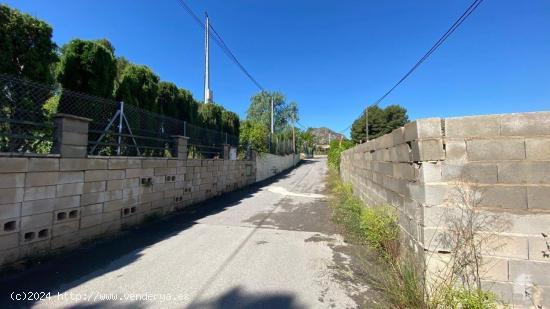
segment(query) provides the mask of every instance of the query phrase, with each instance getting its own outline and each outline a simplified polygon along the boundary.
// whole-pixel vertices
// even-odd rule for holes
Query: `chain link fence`
[[[53,147],[53,123],[52,116],[55,112],[48,108],[52,106],[51,99],[60,91],[54,87],[24,80],[16,79],[8,75],[0,74],[0,152],[29,153],[34,153],[47,154],[51,152]]]
[[[47,85],[29,81],[0,73],[0,152],[33,153],[51,153],[53,148],[54,131],[53,116],[57,113],[68,114],[91,119],[88,137],[88,153],[92,155],[119,156],[147,156],[160,157],[171,156],[175,140],[173,136],[188,136],[189,154],[192,158],[211,158],[223,156],[223,143],[238,147],[238,137],[222,132],[205,128],[176,119],[141,109],[124,103],[63,89],[56,85]]]

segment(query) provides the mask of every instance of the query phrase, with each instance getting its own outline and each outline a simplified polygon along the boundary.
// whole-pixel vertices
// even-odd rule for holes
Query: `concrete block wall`
[[[481,192],[482,197],[476,207],[485,213],[498,216],[505,224],[493,232],[499,248],[485,253],[484,260],[486,264],[485,287],[496,292],[506,301],[518,307],[550,306],[550,239],[545,235],[550,235],[550,112],[532,113],[510,114],[467,117],[422,119],[410,123],[388,134],[345,151],[342,156],[341,173],[343,180],[352,183],[355,193],[368,204],[383,203],[393,205],[400,215],[400,223],[407,245],[427,262],[428,270],[437,271],[440,264],[434,261],[445,261],[449,249],[436,240],[445,226],[443,218],[456,211],[456,194],[457,182],[474,187]]]
[[[0,266],[36,255],[77,246],[83,241],[119,231],[123,227],[142,222],[146,216],[154,214],[162,215],[186,206],[254,183],[256,179],[256,165],[254,161],[206,160],[191,160],[172,158],[112,157],[67,158],[59,156],[40,157],[0,157]]]
[[[299,154],[292,154],[284,156],[275,155],[266,153],[256,156],[256,181],[261,181],[278,174],[279,173],[295,166],[301,159]]]

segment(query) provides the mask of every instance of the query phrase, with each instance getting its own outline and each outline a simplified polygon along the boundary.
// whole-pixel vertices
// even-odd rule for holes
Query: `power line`
[[[255,85],[257,87],[262,91],[264,91],[264,89],[252,75],[248,71],[241,63],[235,55],[229,48],[222,38],[220,34],[215,30],[210,23],[209,30],[212,30],[213,37],[212,37],[217,44],[231,61],[233,61],[239,68]],[[206,27],[203,22],[192,10],[183,0],[177,0],[178,2],[185,10],[194,20],[202,28]]]
[[[382,96],[370,106],[376,106],[380,103],[390,94],[414,72],[418,67],[440,47],[447,39],[477,8],[484,0],[475,0],[466,10],[451,26],[427,52],[421,57],[411,69],[399,80]],[[341,133],[351,128],[352,124],[345,129],[341,131]],[[362,111],[359,117],[363,115]]]
[[[381,97],[372,105],[377,105],[383,100],[397,87],[411,75],[423,62],[441,46],[444,42],[464,21],[484,0],[475,0],[468,8],[460,17],[434,45],[426,53],[400,80]]]
[[[219,40],[223,46],[222,49],[223,49],[228,52],[230,56],[238,67],[242,70],[247,77],[261,90],[263,91],[264,89],[257,81],[248,71],[240,62],[226,44],[222,38],[214,28],[210,23],[210,25],[211,29],[215,35]]]

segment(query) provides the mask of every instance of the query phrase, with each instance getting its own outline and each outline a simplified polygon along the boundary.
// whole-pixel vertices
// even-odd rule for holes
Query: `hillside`
[[[319,127],[321,128],[311,128],[311,131],[315,138],[315,143],[316,143],[320,145],[324,145],[329,143],[329,141],[342,138],[342,139],[346,139],[347,138],[343,135],[335,132],[328,128],[324,127]]]

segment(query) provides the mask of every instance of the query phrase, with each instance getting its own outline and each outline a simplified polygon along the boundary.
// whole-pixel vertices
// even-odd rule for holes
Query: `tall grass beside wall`
[[[438,286],[436,294],[427,293],[424,283],[424,262],[418,260],[407,252],[400,252],[401,245],[400,228],[398,222],[398,216],[395,209],[388,205],[366,206],[360,199],[353,195],[353,191],[351,185],[341,182],[338,170],[329,161],[330,171],[328,178],[328,185],[331,192],[331,200],[330,204],[333,211],[333,220],[344,228],[346,241],[353,243],[366,246],[376,253],[385,271],[377,275],[376,288],[383,290],[389,302],[396,308],[416,308],[429,309],[452,308],[475,309],[490,309],[497,308],[497,301],[494,294],[477,289],[469,289],[455,282],[455,276],[450,277],[449,284]],[[365,269],[365,273],[369,273],[370,269]]]
[[[334,168],[329,169],[328,183],[331,194],[330,204],[333,212],[333,221],[343,227],[347,241],[356,244],[367,246],[377,254],[381,266],[386,270],[377,275],[378,279],[376,288],[383,290],[388,300],[397,308],[427,308],[424,303],[423,291],[420,278],[418,278],[416,268],[407,263],[403,264],[400,255],[400,236],[397,215],[392,207],[386,206],[366,207],[360,199],[353,195],[353,191],[351,185],[341,182],[338,171]],[[367,268],[364,272],[370,272]]]

